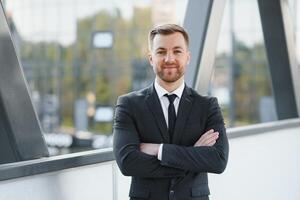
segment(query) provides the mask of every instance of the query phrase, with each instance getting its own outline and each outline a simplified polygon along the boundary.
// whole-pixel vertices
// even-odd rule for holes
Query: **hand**
[[[140,151],[147,154],[151,155],[156,156],[158,155],[158,151],[159,151],[160,144],[148,143],[141,143],[140,146]]]
[[[194,145],[195,146],[212,146],[216,143],[216,139],[217,140],[219,136],[219,132],[214,132],[214,130],[212,129],[208,131],[202,135]]]

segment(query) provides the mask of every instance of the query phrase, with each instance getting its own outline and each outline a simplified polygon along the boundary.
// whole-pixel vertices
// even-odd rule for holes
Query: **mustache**
[[[166,68],[179,68],[179,65],[175,64],[165,64],[161,67]]]

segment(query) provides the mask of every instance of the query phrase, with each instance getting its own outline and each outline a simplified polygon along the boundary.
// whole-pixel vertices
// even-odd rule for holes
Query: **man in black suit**
[[[228,158],[228,141],[222,115],[216,98],[202,96],[184,84],[184,73],[190,59],[190,53],[188,49],[189,41],[188,34],[182,27],[172,24],[166,24],[154,28],[149,35],[149,61],[156,75],[153,85],[147,88],[121,96],[117,102],[114,123],[114,152],[117,164],[124,175],[132,177],[129,195],[131,200],[147,199],[152,200],[208,200],[209,193],[207,173],[222,173],[226,166]]]

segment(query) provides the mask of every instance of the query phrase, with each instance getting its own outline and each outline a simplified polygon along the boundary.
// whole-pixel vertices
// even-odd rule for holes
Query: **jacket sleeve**
[[[144,153],[139,150],[140,141],[136,127],[133,113],[130,110],[129,99],[125,96],[119,98],[116,107],[115,112],[113,134],[113,151],[118,165],[122,173],[127,176],[147,177],[152,178],[180,177],[185,175],[184,170],[178,169],[171,167],[166,166],[162,166],[160,162],[156,156],[152,156]]]
[[[161,164],[165,166],[172,167],[189,171],[198,172],[221,173],[225,170],[227,164],[229,151],[229,147],[228,140],[226,134],[226,130],[224,126],[223,118],[216,98],[210,98],[209,101],[208,116],[205,128],[205,132],[211,129],[219,132],[219,137],[214,145],[210,147],[205,146],[193,147],[188,147],[171,144],[163,144],[162,159]]]

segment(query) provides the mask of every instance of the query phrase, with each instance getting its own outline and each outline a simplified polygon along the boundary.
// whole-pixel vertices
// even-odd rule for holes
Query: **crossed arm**
[[[219,132],[216,131],[216,132],[212,129],[208,131],[201,136],[194,145],[194,147],[205,146],[213,146],[216,142],[219,136]],[[158,156],[159,149],[161,144],[149,143],[141,143],[140,146],[140,151],[149,155]]]
[[[162,159],[160,162],[157,158],[158,149],[160,144],[146,143],[142,143],[139,139],[132,113],[129,109],[130,108],[128,99],[123,97],[118,100],[115,114],[114,133],[114,151],[117,163],[121,171],[124,175],[133,176],[154,178],[177,177],[185,176],[187,171],[198,172],[206,172],[219,173],[223,172],[227,164],[228,152],[228,143],[221,113],[216,101],[210,102],[217,105],[212,105],[210,111],[206,125],[208,131],[199,138],[194,145],[189,147],[172,144],[163,144]]]

